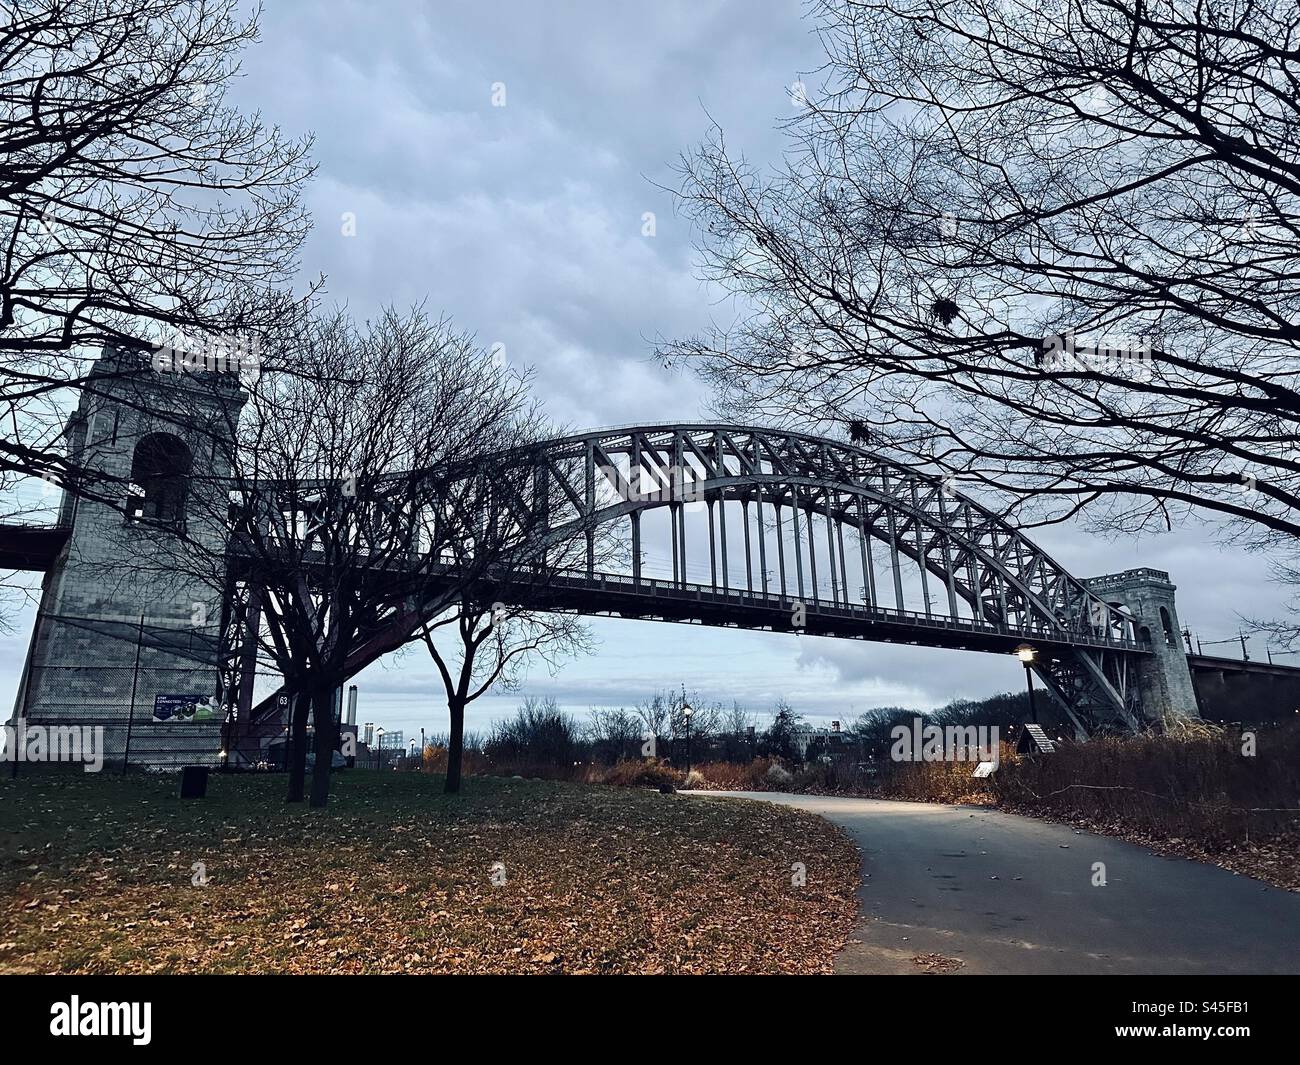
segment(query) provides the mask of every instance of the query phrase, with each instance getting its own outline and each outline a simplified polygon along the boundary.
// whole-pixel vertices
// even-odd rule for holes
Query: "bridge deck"
[[[480,580],[471,591],[481,600],[528,604],[529,608],[635,619],[807,634],[1001,654],[1012,654],[1019,645],[1030,640],[1040,651],[1068,651],[1083,647],[1147,654],[1151,649],[1132,641],[1108,640],[1047,628],[1014,626],[859,604],[784,596],[774,591],[720,588],[709,585],[616,574],[561,571],[548,573],[543,584],[528,583],[521,571],[515,577]],[[403,644],[410,633],[390,631],[360,646],[349,661],[350,676]],[[253,727],[261,727],[277,712],[277,689],[254,706],[248,719]],[[805,609],[803,628],[793,626],[794,609],[801,603]],[[461,579],[446,566],[448,586],[460,588]],[[425,584],[427,592],[437,589],[436,577]]]
[[[65,526],[14,523],[0,524],[0,570],[13,570],[47,572],[70,537],[71,529]]]
[[[526,600],[542,608],[580,613],[789,632],[805,631],[810,634],[1009,654],[1021,643],[1029,640],[1042,649],[1092,647],[1144,653],[1147,649],[1137,643],[1068,633],[1046,627],[1024,627],[853,603],[800,598],[771,591],[720,588],[705,584],[684,583],[642,577],[639,582],[627,575],[567,571],[551,575],[544,588],[526,587]],[[796,606],[804,604],[806,624],[801,631],[791,623]],[[512,598],[509,581],[497,588],[503,602]]]
[[[1190,669],[1195,673],[1212,673],[1219,672],[1260,674],[1291,678],[1300,677],[1300,666],[1263,661],[1189,654],[1187,660]]]

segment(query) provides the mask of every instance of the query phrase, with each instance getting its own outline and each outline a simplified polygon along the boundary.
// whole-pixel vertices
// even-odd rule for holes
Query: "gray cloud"
[[[311,3],[285,0],[266,8],[262,44],[247,55],[235,97],[291,133],[315,131],[320,170],[309,196],[317,225],[306,251],[304,272],[329,274],[329,295],[364,316],[385,303],[427,302],[488,343],[503,342],[511,363],[536,366],[539,392],[555,422],[574,426],[693,419],[705,398],[697,384],[650,362],[651,338],[692,333],[732,310],[692,272],[691,236],[658,183],[672,186],[672,161],[704,135],[710,115],[727,128],[729,141],[756,163],[778,162],[782,144],[778,123],[792,115],[786,92],[797,74],[819,66],[819,48],[801,20],[801,0],[764,3],[686,0],[635,6],[585,2],[554,4]],[[558,678],[535,675],[527,687],[578,711],[592,705],[630,705],[658,688],[680,684],[763,711],[781,696],[811,715],[840,718],[882,703],[935,706],[951,698],[1019,687],[1019,666],[996,656],[600,619],[592,624],[603,643],[597,656],[568,664]],[[1283,592],[1267,582],[1265,558],[1217,550],[1207,529],[1189,529],[1139,542],[1105,541],[1070,528],[1041,531],[1034,537],[1079,576],[1149,564],[1172,571],[1184,623],[1214,639],[1236,632],[1236,610],[1259,614],[1281,609]],[[359,678],[366,717],[401,727],[446,727],[432,670],[413,654],[391,669],[372,667]],[[13,697],[33,615],[27,610],[14,635],[0,639],[3,693]],[[484,700],[470,716],[478,728],[516,702],[509,695]],[[348,210],[357,216],[357,237],[342,237],[339,217]],[[492,83],[505,82],[507,107],[491,107]],[[656,214],[656,236],[641,236],[642,214]]]

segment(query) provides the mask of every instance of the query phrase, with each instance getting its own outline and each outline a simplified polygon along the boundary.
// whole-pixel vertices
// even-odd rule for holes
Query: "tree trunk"
[[[315,762],[313,770],[310,807],[325,807],[328,800],[333,755],[336,748],[336,724],[333,705],[334,688],[321,688],[314,693],[315,746]]]
[[[296,691],[291,696],[291,722],[290,741],[286,752],[289,774],[289,780],[286,801],[291,802],[303,801],[304,793],[306,754],[306,732],[309,701],[309,695],[304,691]]]
[[[444,792],[450,794],[459,793],[463,755],[463,741],[465,702],[458,698],[451,698],[448,703],[450,718],[450,735],[448,747],[448,761]]]

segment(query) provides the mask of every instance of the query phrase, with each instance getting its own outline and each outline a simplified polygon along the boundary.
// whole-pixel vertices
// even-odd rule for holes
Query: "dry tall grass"
[[[907,762],[888,765],[881,778],[878,794],[883,797],[915,801],[942,803],[969,803],[988,804],[993,801],[993,790],[991,778],[976,778],[972,776],[977,762],[968,761],[935,761]],[[1000,772],[1004,771],[1010,761],[1014,759],[1014,750],[1009,744],[1003,743],[1000,750]]]
[[[693,767],[690,788],[865,795],[935,803],[997,802],[1010,809],[1090,823],[1100,828],[1153,838],[1190,840],[1216,851],[1261,839],[1300,840],[1300,726],[1256,731],[1253,755],[1241,732],[1195,722],[1168,729],[1164,734],[1060,744],[1056,753],[1020,758],[1004,743],[998,772],[990,778],[974,779],[972,761],[886,762],[875,773],[848,762],[787,767],[778,759],[756,758],[750,763],[708,762]],[[557,765],[494,761],[476,749],[465,751],[465,774],[567,779],[624,787],[685,786],[683,769],[652,759],[625,760],[610,766],[587,763]],[[430,746],[424,753],[423,770],[434,773],[446,771],[446,748]]]
[[[625,787],[658,787],[667,783],[680,788],[685,783],[686,775],[682,770],[675,769],[656,759],[621,760],[612,766],[593,765],[587,768],[585,782]]]
[[[1263,837],[1300,834],[1300,727],[1254,732],[1254,754],[1239,731],[1205,730],[1197,734],[1094,739],[1086,743],[1062,745],[1055,753],[1018,760],[1003,766],[994,779],[993,791],[1001,802],[1018,809],[1123,826],[1154,837],[1193,839],[1215,848]]]

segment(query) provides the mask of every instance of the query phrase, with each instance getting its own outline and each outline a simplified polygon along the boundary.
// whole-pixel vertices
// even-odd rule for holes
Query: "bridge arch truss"
[[[541,608],[1007,653],[1027,642],[1038,652],[1034,670],[1083,736],[1103,728],[1139,729],[1143,719],[1136,674],[1147,649],[1130,614],[1100,598],[1004,519],[939,479],[925,476],[855,445],[790,431],[728,424],[682,424],[601,429],[546,441],[497,456],[495,474],[511,487],[498,504],[514,520],[537,528],[529,550],[540,556],[564,551],[571,563],[526,593]],[[410,619],[357,654],[354,672],[409,636]],[[437,516],[400,514],[400,521],[435,521]],[[515,591],[506,584],[491,593],[508,600]]]

